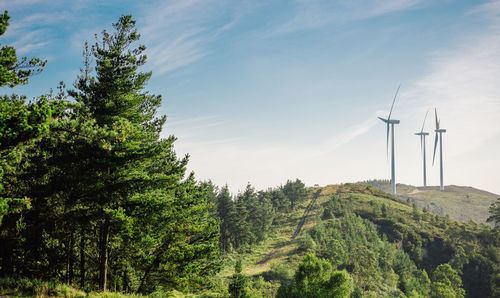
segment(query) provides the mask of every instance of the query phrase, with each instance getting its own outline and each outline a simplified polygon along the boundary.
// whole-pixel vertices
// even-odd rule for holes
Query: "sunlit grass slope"
[[[484,223],[489,215],[488,210],[490,205],[500,197],[499,195],[471,187],[466,186],[446,185],[444,191],[440,191],[438,186],[422,187],[418,187],[402,184],[397,184],[397,190],[398,196],[401,200],[406,201],[415,202],[418,207],[422,209],[426,209],[432,213],[444,216],[448,215],[452,219],[464,222],[472,220],[478,223]],[[390,183],[386,180],[371,180],[362,182],[371,185],[376,188],[386,192],[390,192]]]

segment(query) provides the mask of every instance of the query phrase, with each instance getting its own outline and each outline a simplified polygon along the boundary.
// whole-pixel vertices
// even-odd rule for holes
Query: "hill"
[[[244,274],[250,277],[252,281],[248,287],[258,296],[274,297],[281,285],[293,283],[294,273],[306,254],[310,253],[330,262],[335,269],[345,269],[354,279],[354,292],[372,297],[391,295],[395,297],[428,297],[436,288],[438,272],[447,265],[462,280],[451,288],[460,289],[463,285],[468,297],[487,297],[492,295],[495,274],[498,270],[498,238],[488,226],[460,222],[426,212],[368,185],[356,184],[344,184],[309,189],[309,197],[298,205],[295,210],[277,215],[273,221],[272,230],[267,238],[256,245],[246,246],[225,255],[224,267],[216,279],[220,289],[226,288],[233,278],[235,260],[242,260]]]
[[[472,187],[451,185],[445,186],[445,191],[440,191],[438,186],[418,187],[402,184],[397,184],[397,197],[405,202],[414,202],[419,208],[428,210],[429,212],[443,216],[447,215],[452,219],[464,222],[472,220],[478,223],[485,223],[489,215],[488,210],[490,205],[500,197],[500,195],[477,189]],[[370,185],[382,191],[390,193],[390,182],[387,180],[368,180],[360,183]]]
[[[221,271],[201,284],[189,287],[190,295],[159,288],[152,294],[164,297],[278,297],[319,297],[312,295],[290,295],[290,289],[299,289],[298,294],[309,284],[316,286],[321,278],[319,271],[343,272],[350,283],[350,297],[500,297],[500,232],[484,224],[457,221],[422,210],[415,206],[367,184],[347,184],[322,187],[306,188],[299,180],[287,182],[286,186],[256,192],[252,187],[232,198],[225,188],[214,191],[212,216],[219,218],[221,236],[219,245],[222,251],[220,261]],[[0,280],[0,294],[17,295],[41,292],[39,288],[22,290],[20,281]],[[61,296],[74,290],[59,286],[62,290],[50,290],[51,295]],[[138,297],[141,295],[111,294],[120,297]],[[80,296],[80,292],[69,295]],[[303,268],[309,264],[309,271]]]

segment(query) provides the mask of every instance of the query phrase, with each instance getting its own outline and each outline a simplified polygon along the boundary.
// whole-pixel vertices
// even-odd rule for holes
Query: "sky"
[[[324,185],[375,179],[390,179],[390,166],[386,154],[386,127],[376,116],[387,117],[397,86],[402,85],[391,117],[402,121],[395,128],[396,182],[420,186],[423,182],[420,140],[414,133],[420,131],[427,110],[436,108],[442,128],[448,129],[443,136],[444,185],[474,186],[500,195],[500,1],[436,0],[269,0],[265,1],[203,0],[161,1],[35,0],[0,0],[0,7],[10,12],[10,25],[0,40],[1,45],[14,45],[20,56],[39,57],[48,60],[46,70],[31,78],[29,85],[0,89],[0,94],[23,93],[30,99],[55,89],[62,79],[70,89],[82,66],[82,54],[84,41],[95,42],[94,34],[107,30],[123,14],[132,14],[147,51],[148,61],[141,71],[152,71],[153,75],[146,88],[150,93],[162,95],[163,101],[159,113],[168,115],[162,136],[176,135],[175,150],[179,156],[190,155],[189,168],[199,180],[211,180],[219,186],[227,184],[233,192],[242,191],[249,182],[258,189],[278,186],[290,179],[300,178],[307,185]],[[431,133],[427,140],[428,185],[439,185],[439,159],[432,165],[435,122],[432,109],[423,129]]]

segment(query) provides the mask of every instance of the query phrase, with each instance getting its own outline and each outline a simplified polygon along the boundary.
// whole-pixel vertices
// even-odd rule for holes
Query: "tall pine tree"
[[[98,240],[99,288],[104,292],[107,288],[110,262],[121,271],[121,275],[128,275],[128,268],[141,278],[137,290],[141,292],[152,290],[157,282],[186,290],[188,282],[209,273],[217,267],[211,260],[215,259],[217,252],[218,226],[208,216],[207,192],[201,186],[197,186],[192,174],[184,180],[187,157],[178,160],[173,149],[174,136],[161,140],[159,136],[166,117],[156,117],[156,112],[161,102],[161,96],[149,94],[144,88],[152,73],[141,73],[137,69],[146,62],[145,46],[131,47],[140,37],[135,28],[135,21],[127,14],[113,25],[114,32],[103,31],[101,40],[92,46],[91,52],[96,61],[95,76],[82,75],[75,85],[76,90],[69,92],[81,106],[74,111],[77,124],[92,127],[92,133],[86,135],[87,143],[79,153],[89,161],[85,172],[92,176],[89,194],[81,199],[84,204],[92,209],[92,224],[97,227]],[[110,260],[111,246],[118,248]]]

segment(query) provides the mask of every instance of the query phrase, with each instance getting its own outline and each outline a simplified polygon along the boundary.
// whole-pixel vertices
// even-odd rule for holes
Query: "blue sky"
[[[279,185],[289,178],[300,178],[309,185],[317,183],[321,185],[390,177],[390,166],[386,161],[385,126],[375,116],[386,116],[397,85],[403,84],[392,116],[402,121],[396,128],[396,181],[419,186],[422,182],[420,140],[412,134],[419,130],[427,108],[437,107],[442,126],[448,130],[444,137],[445,184],[469,185],[500,193],[499,171],[500,163],[500,1],[407,0],[267,1],[192,0],[174,1],[84,1],[0,0],[0,8],[10,10],[11,24],[0,42],[16,46],[19,54],[48,59],[48,65],[44,72],[32,78],[29,85],[12,89],[2,88],[1,93],[20,93],[32,98],[53,88],[63,79],[70,87],[82,66],[81,51],[85,40],[94,41],[93,35],[111,27],[121,14],[131,13],[136,19],[142,42],[148,47],[148,62],[144,69],[154,71],[147,90],[163,96],[162,113],[169,116],[163,134],[178,136],[175,147],[179,155],[190,153],[189,169],[194,171],[199,179],[211,179],[218,185],[228,184],[234,192],[244,188],[248,182],[260,188]],[[439,168],[428,163],[428,182],[433,185],[439,184]],[[432,131],[434,123],[428,120],[425,130]],[[426,151],[432,152],[432,134]]]

